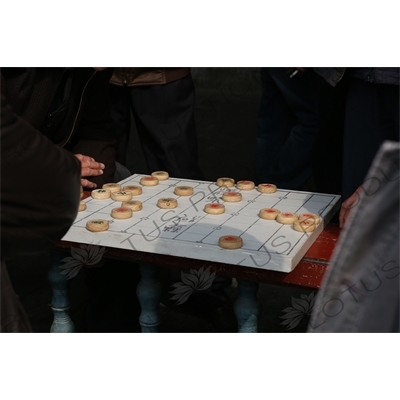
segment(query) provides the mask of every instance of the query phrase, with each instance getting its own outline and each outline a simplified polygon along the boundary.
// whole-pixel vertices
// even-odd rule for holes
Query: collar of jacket
[[[318,74],[324,78],[331,86],[335,87],[339,81],[343,78],[344,73],[346,69],[345,67],[314,67],[313,70]]]

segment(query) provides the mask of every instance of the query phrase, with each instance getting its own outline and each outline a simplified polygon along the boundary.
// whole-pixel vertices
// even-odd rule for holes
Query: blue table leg
[[[63,255],[55,251],[53,254],[53,260],[52,265],[48,273],[48,277],[52,290],[53,294],[51,306],[54,316],[53,322],[50,329],[50,333],[72,333],[76,331],[73,323],[68,314],[68,311],[70,307],[69,290],[69,281],[67,280],[65,275],[59,274],[62,270],[59,268]]]
[[[238,323],[238,333],[256,333],[257,331],[258,320],[261,310],[261,305],[257,297],[257,293],[259,286],[257,282],[242,280],[238,280],[238,285],[239,295],[237,300],[234,305],[234,310]]]
[[[146,264],[140,264],[141,279],[137,286],[136,292],[141,306],[141,313],[139,318],[139,322],[143,333],[153,333],[158,331],[158,325],[160,324],[159,303],[161,296],[161,286],[159,278],[159,267],[157,266]]]

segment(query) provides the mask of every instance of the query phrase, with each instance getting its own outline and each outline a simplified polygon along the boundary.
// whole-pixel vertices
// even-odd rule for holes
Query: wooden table
[[[239,332],[257,332],[257,324],[261,306],[257,298],[257,293],[260,282],[318,289],[331,257],[340,233],[338,225],[330,223],[319,236],[293,271],[286,273],[214,262],[129,250],[107,248],[104,257],[119,260],[126,260],[139,263],[142,278],[137,287],[137,293],[142,310],[139,320],[143,332],[157,332],[157,328],[160,322],[158,307],[161,293],[158,272],[160,267],[175,268],[190,270],[191,269],[209,268],[218,275],[237,278],[239,295],[234,307],[235,314],[238,321]],[[50,332],[74,332],[73,324],[68,315],[69,303],[68,286],[64,276],[60,275],[59,264],[56,262],[48,275],[53,291],[52,307],[54,314],[54,321]],[[73,247],[79,247],[79,243],[61,241],[58,248],[68,251]]]

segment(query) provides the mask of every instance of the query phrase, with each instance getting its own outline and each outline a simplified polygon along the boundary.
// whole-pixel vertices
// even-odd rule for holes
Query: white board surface
[[[143,202],[143,210],[133,213],[133,217],[125,220],[112,218],[111,210],[122,204],[111,199],[99,200],[91,198],[85,199],[87,210],[78,213],[74,223],[62,240],[88,244],[191,258],[284,272],[292,271],[338,209],[340,196],[336,195],[285,190],[279,189],[273,194],[266,194],[253,190],[239,190],[235,187],[228,189],[241,192],[243,201],[235,203],[222,201],[222,194],[228,188],[220,188],[213,182],[196,181],[183,179],[170,178],[154,186],[143,186],[143,193],[131,199]],[[258,214],[261,208],[273,207],[283,212],[293,212],[299,214],[308,212],[320,215],[322,221],[312,233],[297,232],[289,225],[283,225],[274,220],[270,221],[259,218]],[[218,245],[218,238],[224,235],[242,236],[243,248],[232,250],[221,249]],[[110,224],[109,231],[94,233],[86,229],[86,222],[92,219],[107,219]],[[225,205],[225,214],[213,215],[203,212],[204,204],[218,202]],[[177,208],[167,210],[157,207],[157,199],[168,197],[176,198],[178,202]],[[173,193],[176,186],[192,186],[195,193],[191,196],[178,196]],[[139,180],[146,175],[136,174],[120,182],[121,186],[131,185],[140,185]]]

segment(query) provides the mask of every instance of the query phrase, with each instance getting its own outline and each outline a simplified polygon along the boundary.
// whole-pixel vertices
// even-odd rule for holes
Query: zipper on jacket
[[[62,112],[65,108],[64,104],[62,104],[59,108],[49,114],[47,118],[47,128],[50,128],[52,121],[53,116],[54,116],[60,112]]]
[[[61,95],[62,99],[61,100],[61,104],[55,109],[50,113],[48,115],[46,119],[46,124],[47,128],[50,128],[52,121],[53,116],[55,115],[64,109],[63,107],[65,103],[65,100],[68,100],[70,89],[71,84],[68,85],[68,76],[66,80],[65,77],[67,70],[69,69],[65,68],[61,77],[61,79],[59,85],[60,86],[61,84],[64,89],[62,94]],[[54,96],[58,94],[57,93],[59,89],[59,87],[58,86],[52,98],[54,99]],[[49,107],[51,108],[53,103],[51,102]]]
[[[82,104],[83,97],[85,93],[85,91],[89,83],[97,71],[94,71],[92,75],[90,76],[83,89],[81,96],[79,105],[74,121],[71,131],[66,141],[60,146],[63,147],[68,143],[71,138],[74,131],[75,127],[80,111]]]

